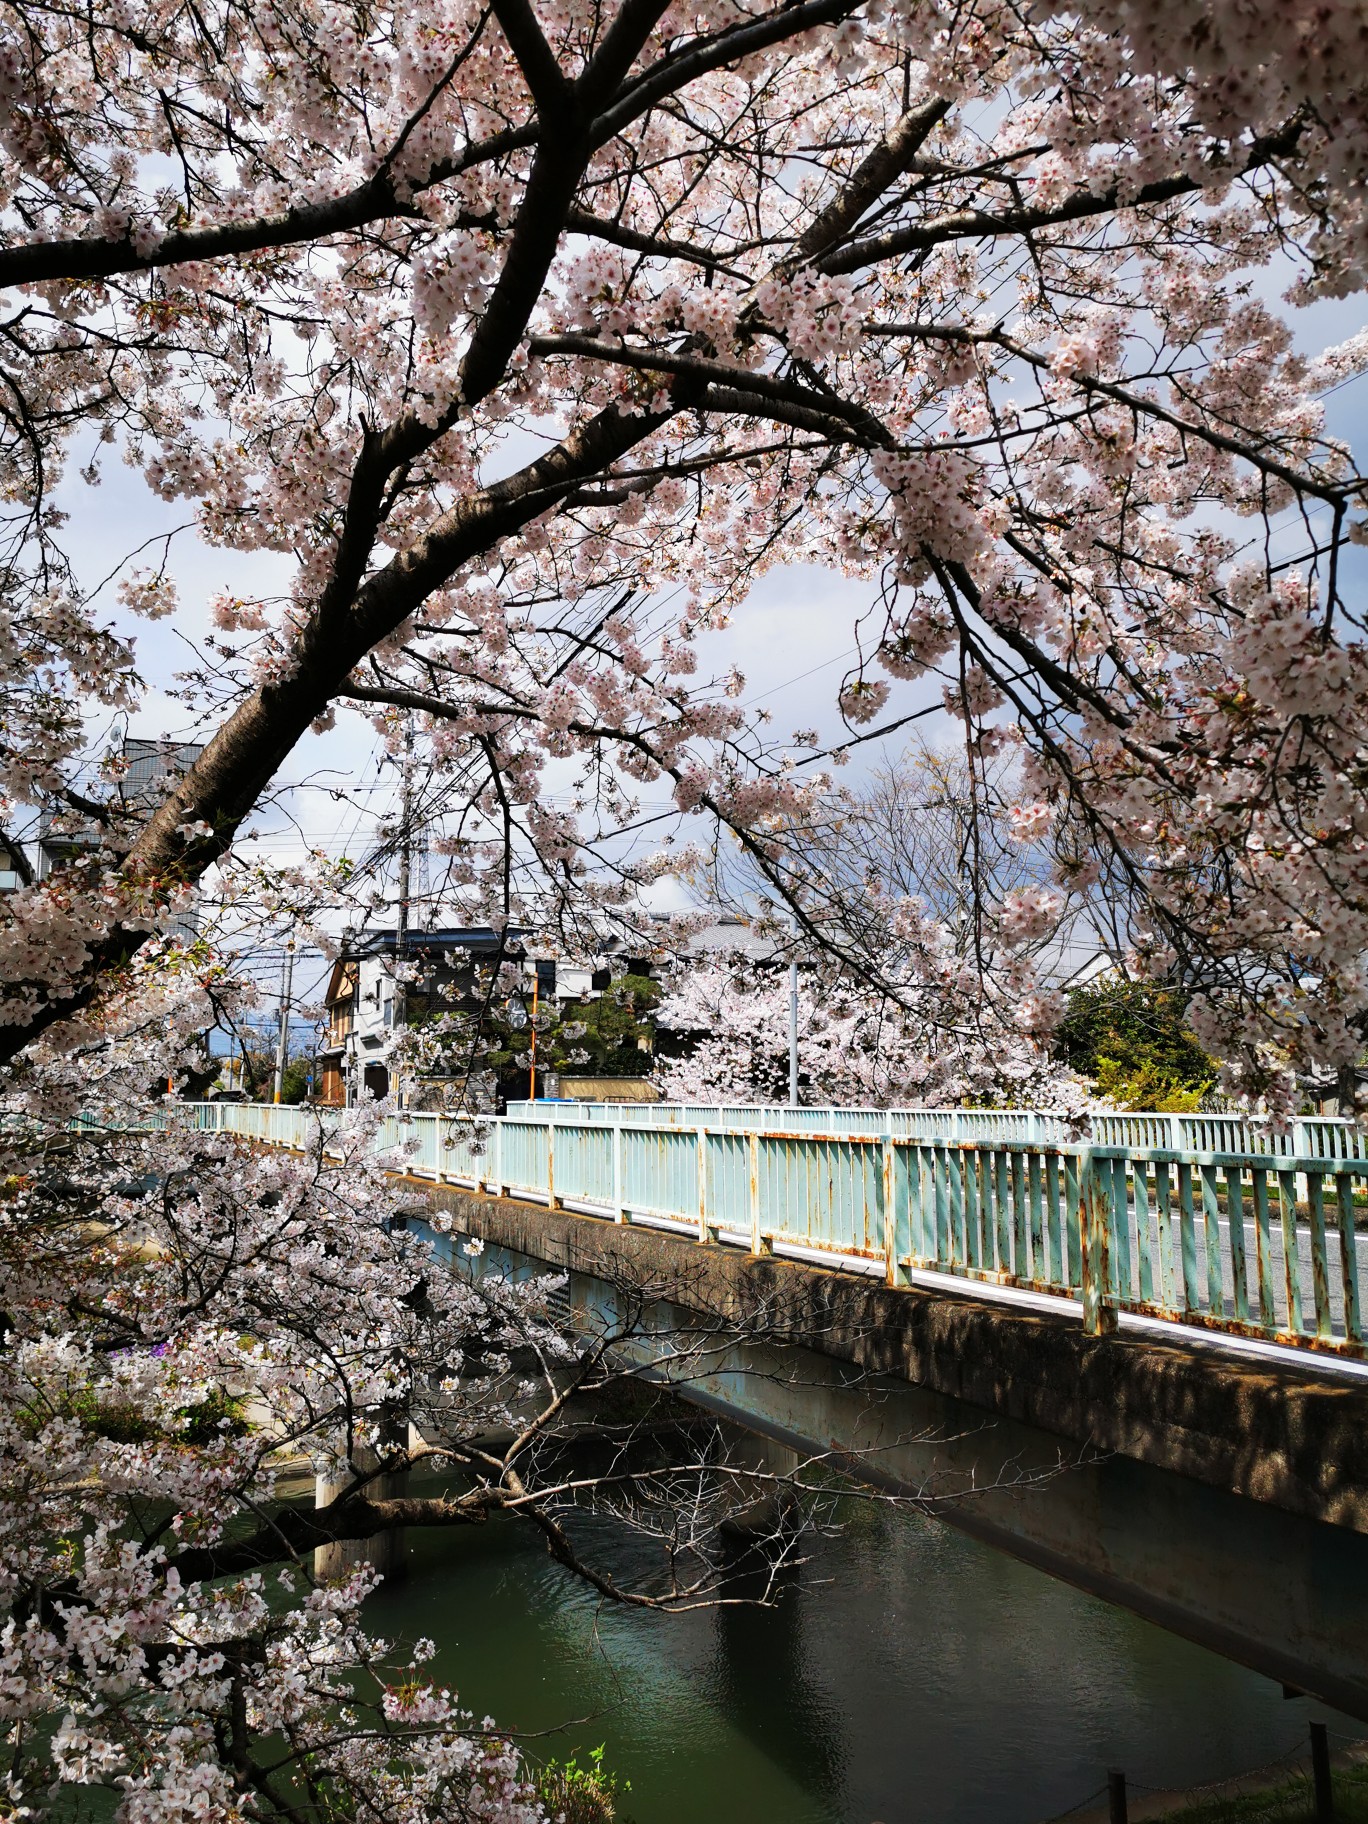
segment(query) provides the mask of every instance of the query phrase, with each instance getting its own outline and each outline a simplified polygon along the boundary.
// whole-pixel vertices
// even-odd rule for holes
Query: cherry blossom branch
[[[858,272],[879,262],[911,252],[923,252],[956,240],[1027,236],[1040,230],[1113,214],[1120,208],[1143,208],[1189,196],[1223,182],[1244,178],[1294,153],[1309,123],[1299,114],[1273,134],[1255,140],[1239,168],[1226,169],[1213,154],[1202,178],[1180,173],[1140,185],[1129,196],[1116,184],[1100,192],[1079,192],[1057,204],[998,211],[971,209],[951,212],[921,224],[908,224],[824,255],[816,263],[819,270],[835,275]]]
[[[1268,454],[1264,440],[1248,436],[1238,437],[1192,418],[1187,418],[1133,388],[1138,382],[1124,384],[1072,369],[1062,379],[1085,394],[1110,399],[1139,416],[1151,418],[1213,448],[1233,456],[1282,481],[1299,494],[1307,494],[1337,508],[1361,489],[1361,478],[1354,474],[1338,484],[1327,483]],[[965,326],[928,323],[866,324],[864,333],[873,338],[919,338],[997,347],[1043,374],[1057,373],[1051,357],[1031,349],[999,327],[982,331]]]

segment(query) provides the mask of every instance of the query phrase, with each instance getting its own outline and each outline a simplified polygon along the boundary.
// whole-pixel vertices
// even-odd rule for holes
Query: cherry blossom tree
[[[1028,1029],[1036,1009],[986,1007],[964,977],[979,978],[965,959],[955,957],[947,933],[942,932],[938,968],[925,964],[900,995],[873,992],[863,981],[834,981],[819,967],[800,970],[798,994],[799,1097],[805,1106],[945,1106],[999,1104],[1082,1111],[1090,1100],[1082,1080],[1052,1060]],[[739,955],[686,965],[657,1010],[657,1020],[678,1055],[662,1050],[654,1075],[667,1101],[688,1103],[782,1103],[788,1101],[790,995],[787,971]]]
[[[1067,977],[1071,949],[1123,951],[1130,905],[1113,903],[1109,880],[1062,897],[1049,891],[1056,879],[1077,872],[1081,833],[1023,796],[1014,753],[979,754],[915,740],[895,758],[876,763],[865,781],[808,797],[795,812],[766,821],[764,863],[725,838],[714,841],[707,878],[710,902],[762,921],[779,933],[784,922],[774,909],[776,884],[789,904],[799,905],[807,931],[859,963],[857,973],[870,983],[886,985],[920,971],[918,940],[932,932],[935,949],[974,960],[979,999],[991,999],[994,979],[1016,981],[1027,968],[1046,976]],[[1020,928],[1020,908],[1056,908],[1057,917],[1034,917],[1030,935]]]
[[[272,551],[295,568],[282,600],[258,600],[228,577],[198,683],[208,746],[145,829],[112,833],[105,865],[12,898],[4,921],[6,1053],[80,1012],[182,886],[218,861],[285,757],[342,704],[413,710],[446,788],[453,880],[496,911],[513,905],[522,874],[592,898],[585,844],[631,819],[635,782],[667,779],[680,810],[723,818],[763,863],[766,818],[799,804],[822,755],[770,749],[729,688],[694,681],[696,635],[735,612],[765,567],[795,557],[840,566],[878,590],[883,625],[839,695],[857,740],[897,713],[897,681],[936,669],[973,745],[1020,744],[1040,825],[1066,812],[1091,838],[1061,896],[1098,866],[1118,869],[1146,908],[1135,933],[1145,963],[1203,975],[1199,1023],[1247,1090],[1271,1089],[1289,1061],[1351,1053],[1364,1007],[1360,643],[1344,580],[1363,506],[1352,457],[1322,430],[1321,394],[1361,371],[1363,339],[1308,359],[1262,292],[1283,287],[1294,303],[1359,287],[1365,263],[1363,17],[1353,4],[908,5],[839,0],[684,10],[651,0],[540,17],[526,0],[361,12],[317,0],[90,12],[0,13],[5,188],[0,283],[8,287],[2,463],[7,507],[4,790],[68,801],[88,706],[137,702],[134,656],[79,572],[80,495],[119,454],[226,551]],[[174,549],[119,579],[128,611],[177,614]],[[584,818],[548,808],[538,790],[548,760],[580,759]]]
[[[500,1369],[515,1351],[560,1359],[535,1295],[462,1286],[393,1225],[404,1212],[359,1155],[272,1160],[176,1126],[141,1132],[151,1085],[183,1078],[187,1037],[232,985],[162,934],[210,868],[232,883],[234,840],[286,759],[342,709],[361,709],[397,748],[410,715],[441,812],[450,883],[476,917],[574,921],[680,859],[624,860],[638,787],[664,781],[679,816],[721,821],[852,981],[871,968],[785,879],[781,831],[829,788],[825,767],[920,710],[930,676],[974,757],[1015,756],[1025,839],[1078,832],[1055,880],[1015,886],[984,913],[1011,968],[1001,992],[1047,1023],[1030,949],[1102,872],[1125,885],[1137,966],[1202,982],[1193,1019],[1237,1087],[1278,1100],[1298,1062],[1352,1059],[1368,1004],[1364,650],[1350,582],[1365,500],[1351,453],[1325,433],[1322,397],[1368,363],[1368,338],[1307,356],[1274,306],[1357,292],[1368,256],[1368,24],[1351,0],[1162,1],[732,0],[725,4],[343,6],[335,0],[122,0],[82,9],[0,4],[0,565],[0,824],[37,801],[99,825],[101,841],[0,903],[0,1146],[3,1675],[10,1808],[36,1810],[72,1781],[116,1788],[123,1819],[529,1816],[516,1762],[418,1668],[399,1680],[357,1616],[366,1579],[309,1584],[307,1550],[384,1528],[522,1511],[569,1558],[555,1491],[475,1449],[492,1416],[517,1417]],[[213,632],[178,683],[205,749],[142,825],[80,783],[92,716],[136,711],[143,689],[129,617],[184,617],[174,535],[130,555],[107,594],[85,568],[89,491],[121,460],[223,555]],[[851,732],[838,753],[772,741],[734,679],[701,680],[697,648],[768,567],[802,559],[861,578],[878,618],[837,698]],[[899,1020],[981,1007],[981,981],[909,899],[890,999]],[[395,1415],[438,1389],[468,1493],[417,1506],[374,1490],[404,1464]],[[278,1447],[293,1443],[341,1492],[306,1522],[279,1495]],[[268,599],[237,562],[263,553],[288,580]],[[576,809],[548,803],[547,776],[570,767]]]
[[[664,1056],[656,1074],[671,1100],[784,1101],[788,1093],[788,988],[776,972],[786,959],[800,956],[800,1083],[804,1101],[816,1104],[926,1105],[983,1102],[1079,1109],[1087,1097],[1082,1081],[1053,1061],[1050,1037],[1073,972],[1111,942],[1130,911],[1097,885],[1064,898],[1052,883],[1077,857],[1076,832],[1040,816],[1040,805],[1023,800],[1014,753],[967,753],[916,739],[894,759],[878,763],[862,783],[810,796],[800,808],[767,821],[763,864],[733,842],[714,841],[706,877],[712,901],[746,917],[774,949],[767,964],[741,954],[685,963],[661,1012],[661,1025],[693,1036],[683,1057]],[[776,884],[807,926],[805,935],[773,903]],[[831,969],[832,952],[846,960],[843,969]]]
[[[715,1599],[723,1566],[715,1524],[767,1480],[710,1434],[670,1453],[639,1451],[631,1408],[596,1409],[610,1473],[567,1455],[556,1428],[625,1378],[659,1294],[643,1283],[621,1287],[621,1316],[568,1342],[546,1308],[554,1283],[475,1274],[460,1245],[449,1265],[416,1220],[430,1213],[392,1175],[405,1156],[376,1150],[381,1107],[358,1109],[296,1156],[194,1128],[168,1099],[159,1131],[146,1121],[148,1079],[192,1052],[210,997],[236,991],[204,957],[143,952],[139,973],[105,1009],[103,1042],[83,1060],[79,1126],[71,1125],[73,1058],[37,1060],[6,1099],[0,1236],[5,1318],[0,1363],[0,1725],[6,1738],[5,1815],[40,1816],[84,1786],[113,1795],[120,1820],[474,1819],[529,1824],[544,1817],[517,1746],[467,1714],[434,1672],[432,1643],[378,1639],[361,1614],[379,1575],[347,1552],[395,1529],[448,1528],[502,1519],[534,1527],[554,1559],[609,1600],[669,1610]],[[576,1512],[590,1502],[659,1541],[658,1570],[639,1582],[623,1582],[586,1550]],[[735,1340],[705,1319],[672,1351],[682,1385]],[[790,1537],[768,1568],[772,1579],[797,1547]]]
[[[1031,807],[1022,802],[1011,753],[982,757],[915,738],[900,754],[875,763],[865,781],[841,788],[813,807],[816,814],[794,830],[789,852],[813,905],[826,898],[826,916],[849,926],[858,923],[855,905],[868,895],[886,898],[920,896],[962,952],[972,946],[976,930],[1011,891],[1050,879],[1052,856],[1031,840],[1030,826],[1022,827]],[[887,932],[876,924],[865,947],[872,952],[883,947]]]

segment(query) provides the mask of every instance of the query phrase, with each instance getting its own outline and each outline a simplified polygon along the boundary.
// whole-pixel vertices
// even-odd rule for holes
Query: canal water
[[[1306,1699],[1285,1699],[1279,1686],[915,1512],[849,1500],[842,1505],[840,1535],[816,1540],[774,1609],[729,1605],[670,1617],[607,1605],[549,1559],[532,1529],[508,1520],[472,1530],[412,1534],[409,1578],[372,1599],[371,1624],[391,1637],[431,1637],[440,1649],[435,1675],[455,1685],[468,1709],[526,1737],[533,1758],[606,1748],[605,1760],[631,1787],[622,1812],[639,1824],[1041,1824],[1097,1793],[1110,1766],[1125,1770],[1133,1788],[1188,1786],[1240,1773],[1304,1745],[1312,1715],[1348,1736],[1364,1728]],[[656,1549],[601,1520],[586,1542],[620,1577],[651,1576]]]

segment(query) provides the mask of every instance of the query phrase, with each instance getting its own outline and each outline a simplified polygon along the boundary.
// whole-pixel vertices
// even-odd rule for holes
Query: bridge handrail
[[[373,1142],[415,1176],[692,1233],[699,1241],[740,1240],[754,1253],[789,1252],[879,1271],[894,1285],[928,1274],[1046,1293],[1080,1302],[1088,1332],[1106,1334],[1125,1310],[1313,1349],[1363,1354],[1359,1224],[1368,1227],[1368,1156],[1347,1150],[1346,1124],[1319,1117],[1299,1123],[1280,1144],[1236,1117],[1206,1117],[1208,1146],[1060,1138],[1056,1133],[966,1133],[942,1117],[1019,1111],[893,1111],[937,1116],[939,1133],[898,1132],[885,1111],[801,1110],[823,1118],[801,1130],[769,1119],[777,1111],[689,1108],[679,1121],[603,1120],[601,1105],[526,1104],[478,1121],[418,1111],[386,1115]],[[191,1124],[297,1149],[322,1144],[343,1111],[240,1103],[182,1104]],[[878,1114],[879,1128],[847,1120],[850,1114]]]
[[[792,1107],[766,1104],[737,1105],[563,1102],[509,1103],[508,1115],[576,1124],[586,1121],[635,1126],[694,1126],[787,1128],[797,1132],[841,1126],[845,1130],[1046,1141],[1070,1138],[1071,1117],[1058,1111],[975,1108]],[[1243,1115],[1220,1112],[1181,1114],[1157,1111],[1096,1112],[1089,1117],[1093,1140],[1125,1145],[1167,1144],[1175,1150],[1202,1146],[1218,1135],[1234,1150],[1260,1149],[1287,1154],[1368,1158],[1368,1134],[1343,1117],[1316,1116],[1297,1118],[1284,1133],[1273,1135]]]

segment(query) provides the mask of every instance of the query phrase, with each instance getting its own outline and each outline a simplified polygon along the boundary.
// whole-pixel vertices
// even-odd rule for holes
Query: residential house
[[[325,997],[328,1033],[320,1058],[320,1100],[331,1105],[352,1105],[364,1096],[379,1099],[391,1093],[391,1047],[396,1027],[435,1008],[476,1010],[482,1002],[482,983],[499,963],[510,962],[522,970],[528,964],[518,930],[501,933],[488,926],[409,931],[404,942],[405,966],[417,965],[417,979],[401,985],[396,965],[399,938],[395,930],[362,932],[348,942],[336,960]],[[444,1089],[463,1090],[465,1080],[426,1078],[405,1097],[415,1104],[441,1103]]]

